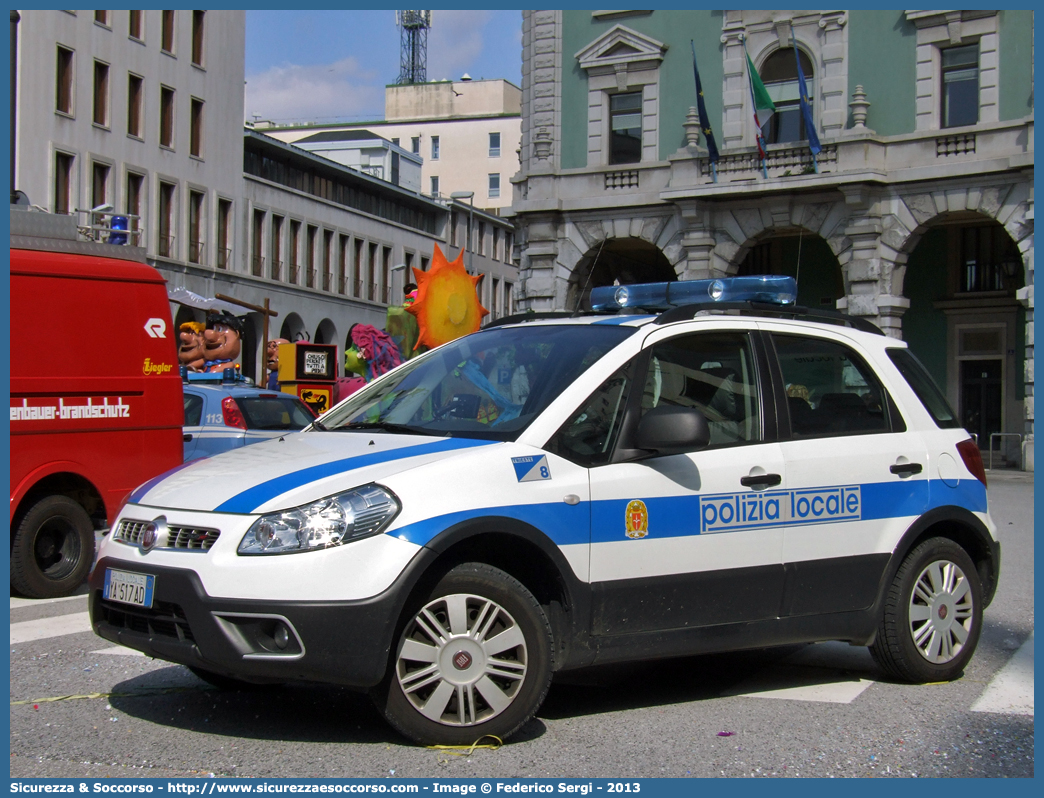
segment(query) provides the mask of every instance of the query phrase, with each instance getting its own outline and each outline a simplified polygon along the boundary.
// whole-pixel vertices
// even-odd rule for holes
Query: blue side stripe
[[[372,465],[442,452],[492,444],[496,441],[458,438],[446,438],[430,443],[404,447],[389,451],[357,456],[322,464],[279,476],[248,489],[234,496],[215,508],[214,512],[241,513],[250,513],[273,498],[286,492],[329,476]]]
[[[701,535],[702,513],[700,495],[651,498],[637,496],[593,502],[571,506],[560,503],[496,506],[452,513],[424,520],[389,532],[392,536],[423,546],[447,528],[468,519],[495,516],[514,518],[529,524],[545,533],[557,545],[615,542],[625,540],[625,511],[630,499],[642,498],[648,510],[648,538],[671,538]],[[986,490],[978,480],[961,480],[956,487],[950,487],[938,479],[866,484],[860,486],[862,508],[861,521],[918,516],[930,509],[948,505],[962,506],[973,512],[987,512]],[[752,526],[758,529],[804,526],[805,522],[794,521],[766,522]],[[820,523],[830,523],[832,519],[824,518]],[[845,523],[846,519],[837,519],[834,523]]]
[[[137,503],[156,485],[175,473],[199,461],[194,460],[185,462],[180,465],[173,468],[138,487],[131,495],[127,501],[131,503]]]

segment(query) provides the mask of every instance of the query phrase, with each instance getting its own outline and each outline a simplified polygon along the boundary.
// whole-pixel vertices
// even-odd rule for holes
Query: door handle
[[[781,475],[769,473],[760,475],[746,476],[740,478],[741,485],[752,488],[769,487],[778,486],[781,482]]]
[[[190,434],[186,433],[187,434],[183,434],[183,440],[184,442],[188,442],[192,441],[194,435]]]
[[[889,469],[891,473],[903,476],[918,474],[923,470],[922,465],[918,463],[905,463],[903,464],[894,464]]]

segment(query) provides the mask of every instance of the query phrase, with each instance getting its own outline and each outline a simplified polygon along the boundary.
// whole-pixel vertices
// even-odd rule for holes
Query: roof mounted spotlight
[[[699,280],[596,287],[591,292],[591,306],[596,311],[633,309],[662,310],[683,305],[705,304],[711,306],[721,303],[734,302],[754,302],[785,306],[796,303],[797,287],[795,279],[788,276],[754,275],[748,276]]]

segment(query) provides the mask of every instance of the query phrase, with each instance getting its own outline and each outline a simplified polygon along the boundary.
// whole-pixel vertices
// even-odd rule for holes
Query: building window
[[[440,136],[431,136],[431,160],[439,160],[440,154]]]
[[[430,180],[431,182],[431,196],[435,197],[439,196],[439,176],[431,176]]]
[[[422,255],[421,260],[421,269],[423,272],[427,272],[429,268],[430,264],[430,259]]]
[[[420,153],[420,136],[416,136],[411,138],[411,149],[412,153],[416,154]]]
[[[143,78],[133,74],[128,74],[128,115],[127,134],[137,138],[143,138],[142,124],[143,110]]]
[[[91,209],[107,204],[108,184],[110,172],[110,168],[107,164],[95,163],[92,166],[92,182]],[[90,224],[94,224],[93,218]]]
[[[277,281],[281,280],[282,264],[281,256],[282,252],[282,229],[284,218],[273,214],[271,224],[270,270],[270,275],[271,279]]]
[[[485,249],[486,227],[485,222],[479,220],[478,227],[477,253],[481,256],[485,256]]]
[[[160,257],[174,258],[174,232],[176,219],[175,208],[175,185],[163,182],[159,183],[159,208],[157,252]]]
[[[312,225],[307,225],[306,252],[306,287],[311,288],[315,288],[315,251],[318,228]]]
[[[400,138],[396,137],[391,139],[391,143],[395,146],[400,146]]]
[[[636,163],[641,161],[642,141],[642,92],[632,92],[623,94],[615,94],[610,97],[610,143],[609,164],[617,164]]]
[[[331,258],[334,233],[331,231],[324,231],[323,244],[323,258],[322,291],[330,292],[331,276]]]
[[[975,292],[1011,290],[1022,286],[1022,257],[1016,245],[1003,227],[996,225],[963,227],[960,232],[960,274],[959,291],[964,292]]]
[[[141,41],[143,38],[143,12],[140,10],[129,10],[129,28],[128,33],[131,38]]]
[[[95,22],[104,26],[109,27],[110,11],[96,10],[94,13]]]
[[[165,10],[161,12],[161,50],[170,54],[174,54],[175,32],[175,11],[171,10]]]
[[[796,61],[793,48],[784,48],[776,51],[767,58],[760,71],[760,76],[776,108],[763,133],[768,144],[793,142],[808,140],[800,104],[800,94]],[[810,99],[815,96],[812,63],[805,53],[799,49],[798,54]]]
[[[504,282],[503,287],[503,311],[505,316],[509,316],[514,312],[512,292],[513,290],[513,284],[509,282]]]
[[[390,295],[391,269],[391,257],[392,249],[386,246],[382,248],[381,275],[381,296],[380,301],[384,304],[388,304]]]
[[[59,45],[57,49],[56,96],[56,110],[61,113],[73,115],[73,94],[74,76],[73,51]]]
[[[230,200],[219,199],[218,204],[217,257],[217,266],[221,269],[228,269],[231,259],[231,251],[230,247],[232,203]]]
[[[143,214],[142,201],[143,197],[144,175],[128,172],[125,199],[125,212],[128,216],[129,228],[132,232],[130,243],[137,246],[144,246],[139,235],[133,234],[142,229],[141,220]]]
[[[93,123],[107,128],[109,112],[109,65],[99,61],[94,61]]]
[[[291,220],[290,225],[289,254],[289,270],[288,281],[296,285],[298,281],[299,261],[299,247],[301,222]]]
[[[353,273],[353,297],[360,298],[364,296],[364,240],[356,238],[354,242]]]
[[[253,214],[252,241],[251,262],[252,267],[251,272],[254,276],[262,276],[264,272],[263,243],[263,232],[265,216],[266,214],[264,210],[254,209]]]
[[[489,148],[488,157],[500,157],[501,151],[501,134],[498,132],[491,132],[489,135]]]
[[[160,145],[169,148],[173,148],[174,144],[174,101],[175,93],[174,89],[165,86],[161,86],[160,109]]]
[[[457,230],[458,226],[458,215],[455,209],[450,212],[450,245],[454,247],[458,247],[458,234]]]
[[[373,301],[377,301],[378,290],[377,271],[378,265],[377,261],[378,247],[377,243],[370,243],[368,250],[368,263],[367,280],[368,294],[367,298]]]
[[[204,244],[202,237],[204,213],[204,193],[196,191],[189,191],[189,249],[188,258],[191,263],[202,263]]]
[[[74,156],[63,153],[56,153],[55,160],[54,199],[54,213],[59,214],[69,214],[71,207],[72,176],[74,161]]]
[[[345,296],[348,292],[348,255],[350,243],[350,236],[342,234],[339,238],[338,265],[337,284],[337,293]]]
[[[500,197],[500,174],[488,174],[488,194],[489,198],[496,198]]]
[[[194,10],[192,20],[192,50],[191,59],[193,64],[202,67],[204,64],[204,48],[205,44],[204,27],[205,11]]]
[[[491,256],[493,260],[501,260],[500,253],[500,229],[496,227],[493,227],[493,236]]]
[[[202,159],[203,116],[204,110],[204,101],[192,97],[190,110],[191,114],[190,137],[190,155]]]
[[[976,124],[979,118],[979,86],[978,43],[969,45],[944,49],[941,53],[942,69],[942,127],[946,128]]]

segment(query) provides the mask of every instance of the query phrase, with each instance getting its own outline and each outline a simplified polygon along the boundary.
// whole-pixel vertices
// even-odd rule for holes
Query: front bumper
[[[90,578],[89,611],[94,632],[105,639],[142,652],[152,657],[258,683],[306,680],[366,688],[376,685],[385,675],[396,624],[411,583],[406,574],[382,594],[365,600],[296,602],[217,598],[207,594],[196,572],[184,569],[125,562],[105,557],[99,561]],[[152,609],[145,609],[102,599],[107,567],[127,570],[129,565],[133,571],[156,576]]]

